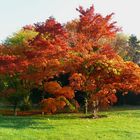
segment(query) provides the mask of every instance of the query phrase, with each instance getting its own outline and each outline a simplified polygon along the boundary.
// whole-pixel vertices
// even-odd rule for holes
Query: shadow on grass
[[[55,127],[55,125],[50,125],[49,121],[58,120],[58,121],[61,120],[67,120],[76,119],[80,119],[81,116],[83,116],[83,114],[57,114],[55,115],[48,115],[40,116],[42,115],[32,116],[0,116],[0,128],[7,128],[22,129],[26,128],[37,129],[54,129]]]
[[[140,118],[140,106],[122,106],[118,107],[113,107],[107,111],[104,112],[108,112],[111,116],[111,114],[118,116],[116,115],[119,115],[123,117],[127,117]]]
[[[109,109],[109,111],[127,111],[136,110],[140,110],[140,106],[135,106],[129,105],[126,105],[122,106],[114,106]]]
[[[87,119],[96,119],[107,118],[107,115],[99,115],[95,117],[92,115],[85,115],[87,116],[83,116],[80,118]]]
[[[71,120],[76,119],[82,118],[80,117],[85,115],[83,114],[77,114],[79,113],[75,114],[69,114],[65,113],[63,114],[50,115],[46,115],[46,118],[52,120],[64,120],[62,119],[66,120],[70,120],[73,119]]]
[[[9,116],[0,116],[0,128],[7,128],[22,129],[26,128],[37,129],[53,129],[54,127],[54,126],[49,124],[46,122],[41,122],[40,120],[40,116],[39,118],[37,117],[34,118],[30,117],[17,117],[11,116],[13,117]]]

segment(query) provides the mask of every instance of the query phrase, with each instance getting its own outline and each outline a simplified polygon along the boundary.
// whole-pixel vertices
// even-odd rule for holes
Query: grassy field
[[[112,110],[105,112],[101,112],[102,115],[106,115],[107,117],[102,118],[98,119],[92,119],[82,118],[80,117],[84,114],[63,114],[48,116],[48,115],[43,117],[41,116],[20,117],[8,116],[0,116],[0,140],[140,140],[140,107],[138,108],[132,108],[126,107],[128,108],[116,108]]]

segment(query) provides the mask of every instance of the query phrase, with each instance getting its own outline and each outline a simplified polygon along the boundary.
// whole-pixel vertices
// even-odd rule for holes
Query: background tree
[[[129,45],[132,49],[133,54],[133,58],[132,61],[138,64],[140,64],[140,42],[135,35],[131,35],[129,38],[129,42],[128,40]]]
[[[24,29],[22,29],[16,33],[15,33],[12,35],[6,38],[7,39],[3,41],[3,45],[5,45],[11,47],[15,47],[15,46],[19,47],[23,47],[28,44],[28,42],[34,38],[37,34],[38,33],[32,30],[31,31],[31,26],[30,28],[27,26],[25,26]]]
[[[17,107],[22,107],[22,109],[25,105],[26,107],[28,103],[29,106],[29,99],[30,91],[24,86],[23,85],[21,82],[21,81],[18,76],[18,75],[11,76],[7,75],[3,76],[2,75],[0,80],[3,82],[1,82],[4,86],[3,85],[3,90],[1,90],[2,97],[4,98],[5,102],[9,103],[7,104],[11,103],[9,104],[13,107],[14,115],[17,115]],[[28,101],[27,100],[28,98]]]

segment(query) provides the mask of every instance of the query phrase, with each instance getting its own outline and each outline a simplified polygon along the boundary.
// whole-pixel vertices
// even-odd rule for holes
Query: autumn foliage
[[[41,104],[43,108],[44,111],[46,112],[53,113],[57,111],[57,110],[61,110],[62,109],[67,105],[68,105],[67,103],[69,102],[68,99],[73,99],[74,97],[74,91],[71,87],[67,86],[61,87],[60,84],[54,81],[50,81],[52,82],[46,82],[44,86],[44,90],[47,92],[52,94],[52,96],[53,94],[55,98],[50,98],[42,100]]]
[[[30,30],[36,32],[36,36],[27,42],[25,43],[23,47],[9,47],[7,48],[3,46],[0,47],[0,75],[6,75],[8,74],[12,76],[17,72],[21,81],[25,81],[37,87],[41,86],[44,91],[53,95],[55,97],[51,98],[43,99],[41,103],[42,107],[46,112],[53,113],[60,109],[63,109],[75,96],[75,91],[79,91],[86,92],[90,103],[94,100],[98,100],[101,106],[105,106],[109,104],[112,104],[117,101],[115,94],[118,90],[126,93],[128,91],[133,91],[137,94],[140,93],[140,68],[135,64],[129,61],[125,61],[118,55],[115,52],[108,44],[101,44],[100,40],[107,38],[107,39],[115,37],[116,33],[121,30],[116,26],[116,22],[111,22],[112,14],[108,15],[104,17],[102,15],[95,13],[94,7],[92,5],[89,9],[85,10],[80,6],[77,10],[80,14],[79,19],[73,20],[63,25],[57,22],[54,18],[50,18],[43,22],[28,26],[24,26],[24,30]],[[54,78],[58,77],[62,74],[66,74],[69,73],[69,84],[63,87],[58,81],[54,81]]]

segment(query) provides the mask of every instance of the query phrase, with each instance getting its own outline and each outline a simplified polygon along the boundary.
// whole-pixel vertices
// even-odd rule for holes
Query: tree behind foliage
[[[7,39],[3,41],[3,45],[11,47],[16,47],[14,46],[22,47],[28,44],[30,40],[31,40],[35,37],[37,33],[35,32],[36,31],[23,29],[19,31],[18,32],[13,34],[13,35],[6,38]]]
[[[123,33],[118,33],[120,34],[116,34],[115,38],[111,39],[105,38],[101,39],[100,42],[102,44],[108,44],[114,49],[116,53],[120,55],[125,61],[132,61],[138,64],[140,63],[140,42],[135,35],[133,35],[129,36]]]
[[[0,76],[1,83],[3,86],[0,92],[1,92],[1,97],[4,98],[4,101],[9,104],[13,107],[14,113],[16,116],[17,112],[17,107],[19,107],[24,108],[26,105],[26,109],[28,105],[29,107],[30,102],[29,100],[30,90],[24,86],[23,86],[22,82],[19,77],[18,75],[12,75],[14,76],[6,75],[4,76]]]
[[[133,53],[133,57],[132,61],[140,65],[140,39],[139,41],[135,35],[131,35],[129,38],[129,42],[128,40],[129,45],[131,48]]]

